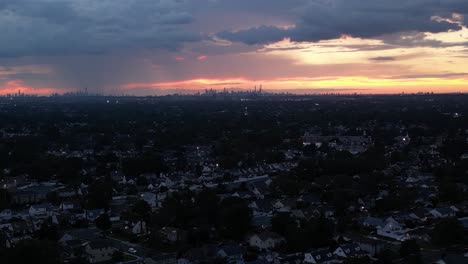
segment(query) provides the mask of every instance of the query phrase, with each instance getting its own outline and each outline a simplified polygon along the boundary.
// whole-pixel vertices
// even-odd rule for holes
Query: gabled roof
[[[455,213],[455,212],[452,208],[448,207],[444,207],[440,208],[435,208],[434,210],[442,214],[443,215],[447,215]]]
[[[356,243],[348,243],[350,244],[345,244],[340,246],[340,247],[344,252],[347,256],[351,256],[364,255],[368,253],[364,251],[363,251],[360,246]]]
[[[323,250],[318,250],[310,253],[311,255],[317,263],[321,263],[329,261],[335,260],[336,258],[333,253],[333,252],[327,249],[321,249]]]

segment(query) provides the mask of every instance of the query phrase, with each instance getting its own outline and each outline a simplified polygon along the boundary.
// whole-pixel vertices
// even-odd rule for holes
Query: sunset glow
[[[431,0],[426,0],[410,5],[401,0],[396,2],[384,1],[379,5],[367,0],[363,2],[338,0],[332,5],[326,1],[309,1],[295,0],[286,4],[279,1],[254,0],[258,8],[253,13],[250,2],[242,0],[233,3],[227,0],[213,1],[166,1],[146,5],[132,1],[104,1],[100,5],[88,6],[80,1],[67,2],[67,7],[74,15],[69,19],[76,19],[76,28],[59,29],[53,17],[39,17],[21,4],[12,2],[0,8],[0,23],[11,27],[0,26],[0,33],[6,37],[0,46],[0,94],[8,94],[20,87],[25,93],[42,94],[89,90],[103,95],[116,93],[146,95],[185,91],[190,92],[208,89],[250,89],[261,84],[267,91],[288,91],[311,93],[335,92],[339,93],[468,92],[468,30],[466,22],[466,4],[436,4]],[[145,14],[145,12],[157,13],[166,19],[157,20],[152,16],[135,16],[137,20],[129,21],[123,14]],[[77,39],[71,39],[69,35],[60,35],[67,30],[75,30]],[[50,5],[61,7],[59,0],[50,0]],[[5,33],[21,31],[28,32],[18,35]],[[111,27],[103,21],[114,21]],[[22,84],[11,85],[20,79]],[[419,12],[411,12],[413,7]]]

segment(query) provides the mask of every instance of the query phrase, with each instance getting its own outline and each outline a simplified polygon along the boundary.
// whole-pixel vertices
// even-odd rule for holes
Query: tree
[[[0,189],[0,211],[4,209],[10,208],[9,207],[11,202],[11,198],[9,192],[5,189]]]
[[[463,189],[458,186],[456,182],[450,182],[445,179],[439,183],[439,196],[442,201],[446,201],[454,203],[462,202],[464,200],[464,196]]]
[[[151,208],[149,204],[146,201],[142,200],[138,200],[133,206],[132,211],[136,214],[141,218],[144,219],[148,217],[151,212]]]
[[[148,185],[148,181],[145,177],[139,176],[141,177],[137,177],[136,180],[136,184],[139,186],[146,186]]]
[[[252,216],[252,212],[245,201],[239,198],[234,197],[230,197],[223,200],[220,205],[219,216],[219,223],[221,232],[226,238],[235,239],[241,239],[247,232],[249,230]]]
[[[0,254],[0,263],[24,264],[35,263],[47,263],[49,264],[60,263],[60,253],[59,248],[57,243],[51,241],[43,240],[22,240],[16,244],[16,246]]]
[[[109,206],[109,201],[111,200],[112,196],[112,185],[111,183],[106,181],[99,180],[90,185],[89,189],[88,198],[88,205],[87,203],[88,208],[93,209],[100,209],[105,208],[106,210]]]
[[[401,257],[407,257],[411,255],[418,254],[420,253],[420,247],[417,242],[416,240],[406,240],[401,243],[400,251],[399,252]]]
[[[432,241],[435,245],[442,246],[447,246],[454,245],[459,243],[463,243],[464,237],[464,229],[461,223],[455,218],[444,218],[437,224],[435,226],[432,237]]]
[[[399,253],[402,258],[404,258],[405,262],[405,263],[409,263],[416,264],[422,263],[420,252],[420,247],[417,242],[416,240],[407,240],[402,242]]]
[[[95,222],[97,227],[102,230],[107,230],[111,228],[112,226],[112,224],[108,215],[106,214],[102,214],[97,218]]]
[[[57,226],[50,221],[45,221],[41,226],[40,230],[37,232],[40,240],[46,240],[57,241],[60,237]]]
[[[283,236],[285,236],[290,225],[295,225],[294,219],[291,217],[289,213],[281,212],[272,217],[271,222],[272,227],[272,231],[273,231]]]
[[[378,264],[392,264],[394,259],[398,259],[399,258],[398,253],[391,250],[386,249],[382,251],[377,253],[375,257],[379,260],[375,263]]]

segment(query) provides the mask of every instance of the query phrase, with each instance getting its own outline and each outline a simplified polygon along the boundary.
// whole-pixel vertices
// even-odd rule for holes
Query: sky
[[[206,89],[252,89],[257,86],[269,91],[292,91],[298,93],[361,93],[468,92],[468,1],[463,0],[43,0],[0,0],[0,94],[20,92],[43,95],[81,91],[104,94],[151,95],[193,92]]]

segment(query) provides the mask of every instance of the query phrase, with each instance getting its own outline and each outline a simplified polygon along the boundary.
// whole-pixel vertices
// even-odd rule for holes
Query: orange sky
[[[171,90],[183,88],[196,90],[212,88],[214,89],[235,88],[251,89],[260,85],[269,90],[283,90],[288,89],[301,90],[305,92],[342,90],[347,93],[351,92],[364,93],[401,93],[434,92],[438,93],[457,92],[468,92],[468,53],[463,43],[468,39],[468,30],[465,28],[458,32],[428,34],[423,37],[427,40],[437,40],[445,43],[445,47],[409,47],[389,46],[378,40],[370,40],[347,37],[316,43],[296,43],[286,40],[262,47],[255,51],[233,55],[222,55],[211,57],[203,56],[205,61],[201,62],[180,55],[176,57],[180,64],[186,64],[202,73],[193,78],[177,79],[164,81],[130,82],[120,85],[121,89],[130,93],[134,89],[142,88],[167,89]],[[225,74],[221,79],[211,72],[216,72],[223,60],[229,65],[234,75]]]

